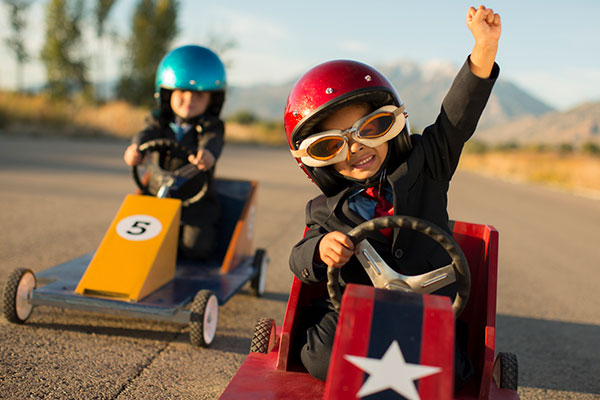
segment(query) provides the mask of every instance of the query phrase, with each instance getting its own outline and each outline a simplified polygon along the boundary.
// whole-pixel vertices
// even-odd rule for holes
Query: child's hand
[[[336,268],[340,268],[347,263],[352,256],[353,255],[354,245],[348,236],[338,231],[334,231],[327,234],[322,238],[319,244],[319,255],[321,260],[327,265]]]
[[[500,37],[501,31],[501,22],[499,14],[495,14],[492,9],[487,9],[485,6],[481,5],[477,9],[470,7],[467,13],[466,22],[475,39],[476,42],[480,42],[483,44],[488,43],[493,45],[497,43]]]
[[[142,159],[142,156],[138,149],[138,145],[136,144],[132,144],[127,147],[127,148],[124,154],[124,160],[128,166],[135,166],[141,163]]]
[[[495,60],[498,48],[498,43],[501,32],[501,23],[500,16],[494,13],[492,9],[488,9],[481,4],[477,9],[471,6],[467,12],[466,23],[475,38],[475,44],[470,57],[470,69],[473,74],[484,79],[490,76]]]
[[[198,169],[203,170],[208,170],[214,166],[215,162],[215,158],[209,150],[203,149],[199,149],[195,157],[193,154],[188,157],[188,161],[193,164],[197,165]]]

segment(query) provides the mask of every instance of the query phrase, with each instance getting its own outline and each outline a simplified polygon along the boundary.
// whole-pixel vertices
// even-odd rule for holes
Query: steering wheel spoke
[[[456,281],[454,269],[452,263],[446,266],[424,274],[413,276],[409,276],[398,273],[388,266],[386,262],[382,259],[369,242],[365,239],[358,244],[355,249],[355,255],[369,276],[374,286],[378,288],[393,290],[410,291],[417,293],[431,293]]]
[[[167,175],[167,171],[164,170],[159,167],[157,161],[152,159],[154,158],[152,157],[144,157],[142,164],[148,173],[155,175]]]
[[[456,276],[453,263],[424,274],[413,276],[407,276],[405,280],[408,286],[410,286],[413,292],[418,293],[424,293],[428,294],[436,291],[456,281]]]
[[[203,171],[198,168],[195,164],[190,163],[183,166],[173,171],[173,175],[179,177],[190,179],[199,174],[203,172]]]
[[[404,281],[406,277],[398,273],[388,266],[368,241],[364,238],[355,248],[355,255],[365,270],[375,287],[380,288],[387,289],[390,282],[400,281]]]
[[[373,219],[362,224],[351,230],[348,235],[355,244],[355,255],[365,270],[375,287],[391,290],[408,291],[418,293],[429,294],[456,281],[457,293],[452,306],[456,317],[466,308],[470,290],[470,273],[467,261],[460,247],[449,234],[433,224],[417,218],[405,216],[388,216]],[[441,245],[452,259],[452,263],[424,274],[411,276],[400,274],[389,267],[373,247],[366,239],[369,233],[384,228],[409,229],[424,234]],[[328,268],[328,291],[334,307],[339,310],[341,299],[339,284],[339,270],[333,272],[333,268]]]
[[[190,205],[202,199],[207,192],[209,181],[208,171],[197,169],[197,166],[188,162],[189,155],[193,154],[191,150],[170,139],[156,139],[143,143],[138,150],[143,154],[144,160],[140,167],[136,166],[132,168],[133,179],[143,194],[155,196],[162,198],[174,196],[181,199],[184,205]],[[168,155],[169,157],[182,160],[184,165],[174,170],[166,170],[161,167],[159,153]],[[150,187],[150,182],[154,182],[152,190]]]

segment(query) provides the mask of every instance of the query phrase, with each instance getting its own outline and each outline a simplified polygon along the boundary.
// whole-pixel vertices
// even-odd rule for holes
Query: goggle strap
[[[404,110],[405,108],[403,103],[402,105],[392,112],[392,114],[393,114],[397,117],[402,114],[404,114]]]
[[[292,155],[297,158],[299,158],[307,156],[308,154],[306,150],[307,149],[293,150],[294,149],[290,150]]]

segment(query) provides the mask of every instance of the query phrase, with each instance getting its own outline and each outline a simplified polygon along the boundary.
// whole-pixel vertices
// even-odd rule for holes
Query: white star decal
[[[360,389],[356,396],[363,397],[381,391],[388,389],[392,389],[409,400],[421,400],[413,382],[412,381],[441,372],[441,368],[437,367],[406,363],[397,341],[393,341],[381,359],[369,358],[349,355],[345,355],[344,358],[370,375]]]

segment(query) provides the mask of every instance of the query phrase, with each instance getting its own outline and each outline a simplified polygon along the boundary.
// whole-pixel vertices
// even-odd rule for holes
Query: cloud
[[[178,45],[188,42],[199,42],[210,35],[217,35],[222,38],[234,41],[235,45],[226,55],[226,60],[231,63],[227,71],[228,80],[230,84],[238,86],[246,86],[259,83],[277,83],[289,79],[298,73],[300,65],[297,58],[288,45],[292,40],[292,35],[288,28],[267,14],[253,15],[222,5],[208,5],[195,2],[184,3],[185,10],[181,13],[184,19],[181,23],[184,29],[177,41]]]
[[[228,79],[233,85],[242,86],[250,86],[256,84],[278,84],[296,78],[311,66],[309,62],[299,58],[286,56],[268,51],[256,51],[245,49],[232,51],[232,57],[233,62],[231,66],[228,70]]]
[[[269,18],[262,18],[236,11],[230,8],[221,6],[216,6],[209,11],[209,15],[220,16],[212,19],[212,25],[221,27],[218,29],[213,27],[213,30],[224,31],[241,42],[253,42],[257,44],[266,41],[270,43],[280,41],[289,35],[287,29],[282,25]],[[258,40],[258,42],[253,41]]]
[[[242,14],[235,14],[230,16],[232,20],[230,28],[230,32],[241,36],[245,38],[253,37],[254,36],[268,39],[271,41],[279,40],[287,36],[287,31],[280,25],[267,20],[246,16]]]
[[[422,70],[423,76],[425,80],[433,80],[443,78],[448,78],[453,79],[457,72],[457,68],[454,64],[447,60],[435,59],[430,59],[422,64]]]

